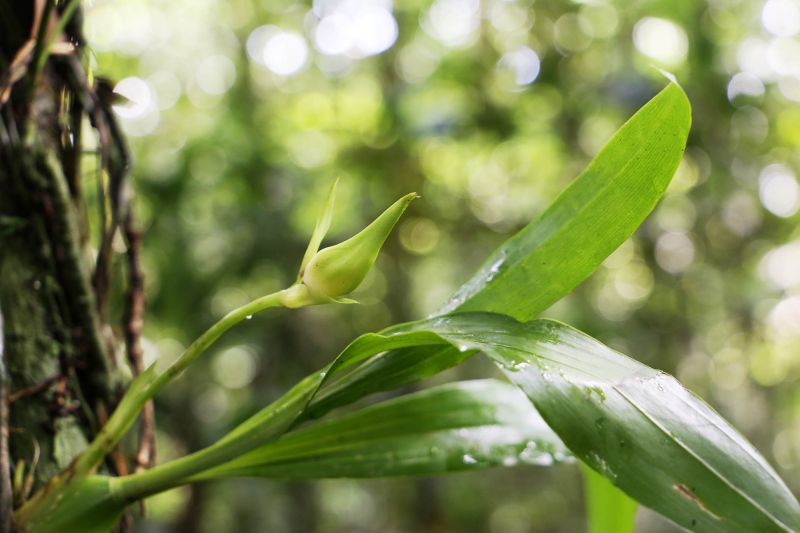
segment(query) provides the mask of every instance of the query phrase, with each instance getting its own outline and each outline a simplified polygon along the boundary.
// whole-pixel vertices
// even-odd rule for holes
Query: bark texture
[[[23,2],[0,0],[0,313],[2,329],[0,355],[0,531],[11,530],[11,511],[43,482],[68,465],[92,437],[113,408],[131,371],[142,370],[139,344],[143,307],[142,276],[138,266],[139,235],[135,230],[129,208],[127,147],[110,110],[110,84],[102,79],[91,81],[85,70],[80,0]],[[114,239],[127,245],[128,257],[116,271],[129,271],[128,282],[116,287],[112,274],[115,258],[112,245]],[[145,451],[130,450],[127,455],[141,455],[137,467],[148,467],[152,456],[152,419],[141,439]],[[129,458],[120,451],[107,460],[107,470],[121,474],[129,470]],[[90,188],[95,205],[85,205],[83,161],[92,161]],[[89,229],[87,209],[96,210],[99,227]],[[131,361],[116,355],[127,350]],[[86,143],[97,148],[85,155]]]

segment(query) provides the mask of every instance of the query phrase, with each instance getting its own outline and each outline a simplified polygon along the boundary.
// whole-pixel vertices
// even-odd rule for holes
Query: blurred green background
[[[319,0],[311,3],[282,0],[102,0],[86,6],[86,30],[94,73],[111,78],[127,101],[115,107],[134,151],[138,218],[143,229],[148,308],[144,344],[148,358],[168,361],[225,311],[292,282],[325,191],[334,177],[342,180],[329,243],[349,237],[402,193],[420,192],[390,240],[375,269],[354,296],[364,305],[267,312],[236,328],[157,401],[159,456],[162,461],[208,444],[305,375],[321,367],[358,334],[424,316],[436,309],[499,243],[538,214],[584,166],[624,121],[666,83],[654,66],[674,72],[692,100],[694,123],[686,156],[665,198],[647,222],[584,284],[545,314],[567,321],[645,363],[672,373],[720,411],[764,453],[797,495],[800,490],[800,192],[800,1],[788,0],[519,2],[496,0]],[[550,468],[528,466],[430,479],[290,483],[244,480],[204,484],[151,498],[142,531],[409,532],[574,532],[584,528],[583,496],[577,467],[564,465]],[[495,375],[491,366],[478,358],[434,381]],[[640,531],[676,531],[652,512],[639,511]]]

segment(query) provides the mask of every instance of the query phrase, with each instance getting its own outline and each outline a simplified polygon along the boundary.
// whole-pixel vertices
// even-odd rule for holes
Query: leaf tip
[[[672,73],[653,64],[649,65],[657,71],[671,82],[679,87],[681,87],[680,83],[677,80],[676,76]]]

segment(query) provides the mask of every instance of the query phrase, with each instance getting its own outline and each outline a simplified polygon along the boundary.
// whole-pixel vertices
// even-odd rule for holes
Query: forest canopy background
[[[144,341],[145,357],[171,358],[224,311],[291,283],[324,192],[335,176],[342,179],[329,242],[349,237],[395,197],[414,189],[424,197],[413,204],[355,298],[364,304],[262,315],[235,330],[156,402],[160,461],[206,445],[303,376],[324,364],[357,334],[426,315],[436,309],[495,246],[545,208],[629,116],[664,84],[654,65],[674,72],[691,99],[695,115],[687,153],[667,194],[646,224],[574,293],[544,314],[564,320],[645,363],[672,373],[721,412],[760,449],[796,493],[800,492],[800,195],[800,4],[795,0],[581,2],[473,0],[395,1],[336,0],[304,2],[103,0],[86,7],[85,27],[95,73],[112,79],[123,100],[115,107],[135,154],[136,214],[145,233],[143,253],[148,309]],[[583,525],[578,469],[522,467],[424,480],[334,481],[283,484],[256,480],[234,480],[183,488],[148,500],[149,523],[203,531],[576,531]],[[477,359],[435,380],[486,376],[491,366]],[[674,531],[654,513],[639,512],[646,531]],[[89,153],[84,168],[91,176],[97,160]]]

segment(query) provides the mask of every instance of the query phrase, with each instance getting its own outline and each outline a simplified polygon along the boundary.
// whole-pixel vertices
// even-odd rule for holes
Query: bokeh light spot
[[[790,289],[796,287],[800,287],[800,241],[781,246],[771,250],[765,255],[760,264],[760,273],[763,278],[774,287],[782,289]]]
[[[266,42],[263,51],[263,61],[265,66],[274,73],[283,76],[290,76],[295,74],[301,70],[306,64],[308,57],[308,47],[303,37],[297,33],[289,31],[280,31],[269,38]]]
[[[351,27],[352,23],[344,14],[334,13],[320,20],[315,31],[314,40],[316,47],[321,53],[331,55],[343,54],[349,51],[354,42],[354,35]]]
[[[771,333],[774,339],[783,339],[800,337],[800,296],[790,296],[779,301],[773,308],[769,314],[768,319],[768,323],[771,328]]]
[[[359,55],[365,56],[376,55],[390,48],[396,40],[398,35],[398,28],[395,19],[387,9],[375,7],[362,10],[354,19],[354,29],[356,36],[356,48]]]
[[[677,66],[685,60],[688,52],[688,38],[686,32],[678,25],[670,20],[652,17],[645,17],[637,22],[634,28],[633,38],[636,48],[644,55],[666,66]]]
[[[778,164],[774,164],[766,167],[762,172],[759,179],[759,196],[764,207],[774,215],[785,218],[794,215],[800,207],[800,190],[795,175],[785,166]]]
[[[767,31],[775,36],[786,37],[792,36],[800,32],[800,7],[794,0],[767,0],[762,11],[762,24]]]
[[[722,217],[724,224],[734,233],[739,236],[745,236],[749,235],[755,231],[761,222],[761,216],[758,204],[751,195],[743,191],[738,191],[726,200],[723,208]]]
[[[212,372],[216,381],[221,385],[230,389],[236,389],[244,387],[250,384],[254,378],[257,371],[257,361],[253,352],[249,347],[243,346],[235,346],[218,354],[214,359],[212,365]]]
[[[341,2],[320,20],[314,33],[315,46],[322,53],[328,55],[344,55],[357,59],[382,53],[393,45],[398,35],[398,26],[390,10],[383,6],[367,2]]]
[[[507,70],[513,74],[514,81],[518,86],[527,85],[533,82],[538,77],[540,70],[540,61],[539,57],[534,50],[526,46],[522,46],[504,54],[498,62],[498,68]]]
[[[200,89],[204,92],[210,95],[219,95],[223,94],[233,86],[236,78],[236,69],[232,61],[228,57],[218,54],[206,58],[198,63],[195,73],[195,79]]]
[[[119,81],[113,91],[123,97],[128,101],[126,103],[115,105],[114,109],[121,118],[137,118],[144,114],[152,102],[152,93],[147,83],[139,77],[129,77]]]
[[[775,75],[767,59],[767,43],[761,39],[755,37],[751,37],[742,41],[737,48],[736,57],[737,63],[742,71],[749,72],[757,76],[763,81],[769,81],[773,79]]]
[[[517,3],[502,0],[498,0],[493,3],[488,11],[489,20],[493,27],[504,32],[511,32],[526,27],[530,22],[534,14],[533,10],[527,8]]]
[[[754,74],[747,72],[742,72],[734,75],[729,82],[727,89],[727,96],[729,101],[733,102],[736,97],[742,95],[752,97],[759,97],[763,95],[765,90],[763,82]]]
[[[272,37],[281,32],[280,28],[270,25],[265,25],[256,28],[250,33],[246,41],[246,51],[251,60],[260,65],[264,65],[264,50],[267,44]]]
[[[591,23],[584,19],[582,15],[573,13],[568,13],[563,15],[555,22],[553,30],[555,43],[558,48],[565,52],[577,52],[585,49],[591,44],[592,38],[586,31],[592,29]]]
[[[470,43],[474,37],[480,23],[480,0],[436,0],[427,13],[422,22],[423,30],[441,43],[451,47],[460,47]]]
[[[583,6],[581,10],[582,19],[581,17],[582,26],[587,28],[590,35],[595,38],[602,39],[614,36],[617,32],[619,22],[619,18],[617,12],[613,6],[600,2],[592,2]]]
[[[113,109],[120,118],[123,126],[128,134],[134,136],[142,136],[153,132],[158,125],[160,116],[151,87],[142,79],[138,77],[130,77],[120,80],[114,88],[114,92],[125,98],[126,102],[121,104],[114,104]]]
[[[657,262],[661,268],[670,273],[675,274],[679,274],[685,272],[693,262],[695,254],[694,244],[687,234],[679,232],[668,232],[661,235],[656,242],[655,256]]]
[[[424,255],[430,253],[436,246],[439,242],[441,235],[440,231],[436,224],[432,220],[425,218],[412,218],[403,222],[399,229],[399,237],[401,245],[410,252],[419,255]]]
[[[423,81],[429,77],[436,69],[439,64],[439,56],[430,46],[417,40],[415,40],[401,49],[396,58],[396,68],[400,76],[408,83],[418,83]]]

